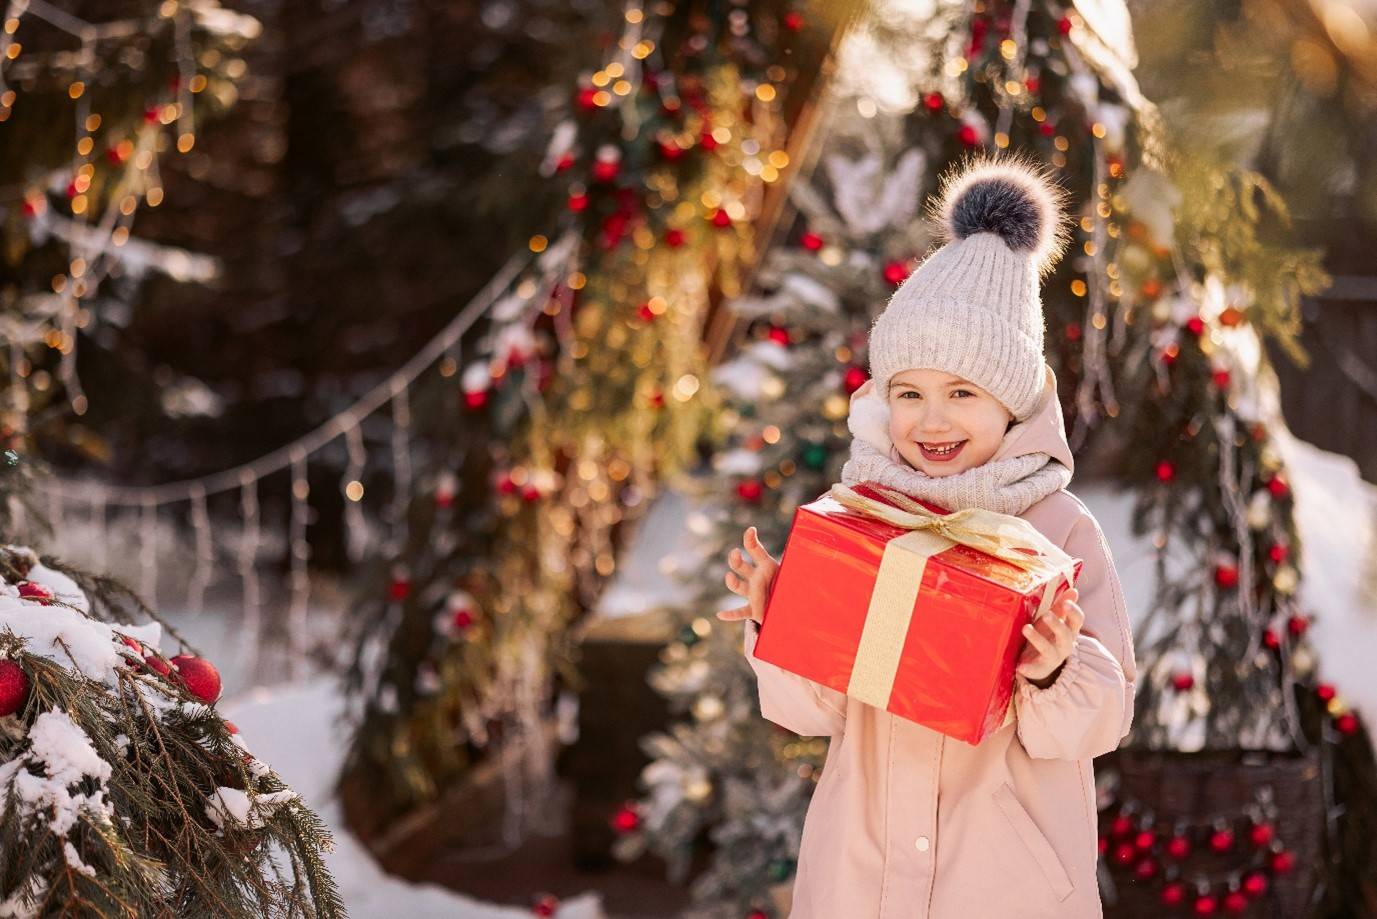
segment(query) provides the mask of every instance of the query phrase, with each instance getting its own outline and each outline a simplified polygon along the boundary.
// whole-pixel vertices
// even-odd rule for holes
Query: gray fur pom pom
[[[1055,267],[1069,236],[1065,223],[1064,206],[1067,195],[1045,167],[1030,157],[1017,155],[1003,155],[973,159],[957,165],[943,177],[935,214],[948,241],[962,240],[981,232],[996,233],[1012,250],[1031,253],[1040,276]]]

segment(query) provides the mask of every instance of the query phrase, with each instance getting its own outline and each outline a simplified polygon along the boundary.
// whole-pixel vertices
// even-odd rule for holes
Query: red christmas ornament
[[[1275,543],[1268,547],[1268,556],[1271,561],[1278,564],[1286,561],[1289,556],[1289,548],[1286,544],[1280,543]]]
[[[641,818],[633,803],[628,803],[617,810],[610,820],[611,826],[619,833],[630,833],[639,828],[641,823]]]
[[[620,171],[620,162],[616,159],[598,159],[593,164],[590,171],[592,177],[595,181],[605,183],[613,181],[618,175]]]
[[[745,501],[754,503],[759,501],[763,494],[763,486],[759,481],[753,480],[747,480],[738,484],[737,489],[738,496]]]
[[[1263,631],[1263,642],[1266,647],[1270,649],[1275,650],[1280,647],[1280,641],[1275,631],[1269,628]]]
[[[713,137],[710,131],[705,129],[700,136],[699,141],[699,145],[704,151],[711,152],[715,150],[719,145],[717,139]]]
[[[1146,851],[1151,850],[1157,839],[1157,835],[1155,831],[1147,829],[1138,832],[1134,839],[1134,844],[1139,850]]]
[[[1024,82],[1025,88],[1030,95],[1035,95],[1040,89],[1040,78],[1034,74],[1026,78]]]
[[[0,660],[0,717],[12,715],[18,712],[26,702],[30,693],[31,683],[27,673],[13,660]]]
[[[105,153],[108,162],[115,166],[120,165],[125,161],[126,157],[122,150],[117,146],[108,147]]]
[[[1205,916],[1215,915],[1218,907],[1218,900],[1212,895],[1206,894],[1198,897],[1194,902],[1193,908],[1196,915]]]
[[[1205,327],[1203,319],[1198,316],[1190,318],[1185,324],[1185,328],[1193,335],[1197,337],[1203,334]]]
[[[573,167],[576,160],[573,154],[566,152],[560,156],[555,165],[556,172],[564,172]]]
[[[1065,328],[1064,333],[1067,340],[1071,342],[1079,342],[1083,336],[1083,329],[1079,322],[1069,322]]]
[[[1298,614],[1289,617],[1287,624],[1288,632],[1294,637],[1298,638],[1304,635],[1309,625],[1309,621],[1307,617]]]
[[[1109,841],[1108,837],[1101,835],[1098,839],[1097,845],[1098,851],[1101,856],[1107,854],[1109,847]]]
[[[227,720],[224,722],[227,732],[231,735],[236,735],[240,733],[240,729],[232,722]]]
[[[1114,858],[1115,862],[1121,865],[1129,865],[1137,856],[1136,848],[1130,843],[1125,842],[1117,845],[1114,851]]]
[[[576,103],[581,110],[588,111],[594,111],[597,107],[595,100],[596,90],[590,87],[584,87],[579,90],[576,96]]]
[[[1172,680],[1172,685],[1175,690],[1180,691],[1187,691],[1194,687],[1194,676],[1189,673],[1183,672],[1173,675]]]
[[[892,285],[898,285],[908,278],[911,272],[907,264],[902,261],[894,260],[886,263],[883,269],[883,276],[886,281]]]
[[[1247,896],[1240,890],[1234,890],[1226,894],[1223,902],[1224,908],[1227,912],[1236,913],[1240,913],[1246,910],[1249,904]]]
[[[1185,886],[1180,882],[1171,882],[1163,888],[1161,896],[1162,901],[1165,905],[1174,906],[1180,905],[1184,901],[1185,895]]]
[[[473,390],[464,392],[464,399],[466,407],[471,410],[478,410],[485,406],[488,400],[488,392],[485,390]]]
[[[1330,684],[1320,683],[1316,688],[1316,696],[1323,702],[1328,702],[1336,697],[1336,689]]]
[[[710,219],[713,226],[722,229],[729,228],[732,224],[732,220],[724,208],[717,208]]]
[[[145,123],[150,125],[158,122],[161,110],[158,106],[151,106],[145,109],[144,118]]]
[[[665,405],[665,401],[663,392],[659,390],[656,390],[650,394],[649,399],[650,404],[653,408],[660,409]]]
[[[824,241],[821,235],[812,231],[808,231],[803,234],[800,239],[800,243],[802,247],[809,251],[818,251],[823,247]]]
[[[539,917],[553,917],[558,910],[560,905],[558,898],[551,894],[541,894],[535,900],[532,907],[532,914]]]
[[[221,695],[222,687],[220,675],[215,667],[207,660],[191,655],[179,655],[174,657],[170,661],[177,674],[177,678],[193,696],[208,704],[214,704]]]
[[[1051,121],[1044,121],[1039,126],[1039,131],[1044,136],[1053,136],[1056,132],[1056,127]]]
[[[945,107],[945,100],[943,96],[940,92],[931,92],[926,94],[923,101],[925,108],[931,113],[936,114],[941,112]]]
[[[409,580],[405,578],[399,577],[392,580],[389,586],[388,597],[393,602],[400,602],[404,601],[409,597],[411,589],[411,584]]]
[[[1220,853],[1225,853],[1231,850],[1234,844],[1235,838],[1233,831],[1228,829],[1221,829],[1213,832],[1210,838],[1210,845],[1213,851]]]
[[[1273,853],[1270,859],[1269,864],[1270,868],[1274,875],[1286,874],[1295,868],[1295,856],[1291,851],[1282,849]]]
[[[462,633],[472,626],[474,619],[472,611],[466,608],[461,608],[453,612],[451,621],[456,631]]]
[[[1127,836],[1133,829],[1133,821],[1128,815],[1120,814],[1114,818],[1111,824],[1111,835],[1116,838]]]
[[[1176,860],[1183,860],[1188,856],[1191,850],[1191,846],[1189,840],[1183,836],[1175,835],[1166,844],[1166,854]]]
[[[664,239],[665,243],[671,248],[679,248],[685,243],[685,234],[681,229],[673,228],[666,231]]]
[[[1239,582],[1239,573],[1237,567],[1227,564],[1221,564],[1216,566],[1214,574],[1214,578],[1217,585],[1222,588],[1231,589],[1237,586]]]
[[[43,210],[43,199],[39,198],[25,198],[22,207],[22,212],[25,217],[31,218],[36,216]]]
[[[1174,464],[1167,460],[1161,460],[1156,467],[1156,475],[1160,482],[1169,482],[1173,480],[1176,472]]]
[[[1274,836],[1274,829],[1271,824],[1263,822],[1255,824],[1250,828],[1250,840],[1254,846],[1261,847],[1265,847],[1270,843]]]
[[[1224,369],[1218,369],[1213,372],[1212,377],[1215,386],[1221,390],[1226,390],[1230,383],[1231,377],[1229,371]]]
[[[1279,476],[1274,476],[1268,480],[1266,484],[1269,491],[1274,498],[1285,498],[1289,493],[1289,485]]]
[[[640,319],[648,324],[653,321],[657,315],[647,302],[640,305],[637,312]]]
[[[788,31],[795,32],[801,31],[806,23],[803,16],[799,11],[789,11],[783,18],[783,24]]]
[[[661,157],[669,161],[674,161],[680,159],[684,153],[684,149],[677,144],[670,141],[662,140],[657,142],[657,148]]]
[[[1156,861],[1149,857],[1141,859],[1134,865],[1134,873],[1137,878],[1141,880],[1149,880],[1157,875],[1158,867]]]
[[[144,663],[147,668],[160,676],[164,678],[169,678],[172,670],[171,665],[163,658],[155,654],[151,654],[144,657]]]
[[[521,496],[524,501],[528,503],[533,503],[539,500],[542,496],[540,490],[534,485],[529,484],[522,489]]]
[[[66,196],[69,200],[75,198],[80,192],[74,179],[68,185],[65,192]]]
[[[50,605],[53,599],[53,592],[43,585],[30,581],[22,581],[17,586],[20,598],[26,600],[37,602],[43,605]]]
[[[1058,30],[1061,35],[1068,35],[1073,27],[1073,22],[1069,16],[1065,16],[1058,19],[1057,24]]]
[[[1357,716],[1351,713],[1346,713],[1335,719],[1335,726],[1343,735],[1350,736],[1356,734],[1359,727],[1359,722]]]
[[[843,384],[845,389],[848,394],[854,392],[862,386],[867,381],[867,375],[864,369],[857,366],[851,366],[844,372]]]
[[[976,147],[979,143],[979,136],[977,130],[973,125],[963,124],[959,129],[957,133],[958,140],[966,147]]]
[[[1244,892],[1252,897],[1258,897],[1264,894],[1268,888],[1268,880],[1266,875],[1261,872],[1255,871],[1249,873],[1243,880],[1242,884]]]
[[[772,341],[782,346],[787,346],[791,344],[791,337],[787,328],[780,326],[772,326],[767,333],[768,338]]]
[[[570,211],[576,213],[583,212],[587,208],[589,201],[588,195],[584,193],[571,193],[568,198],[567,206]]]

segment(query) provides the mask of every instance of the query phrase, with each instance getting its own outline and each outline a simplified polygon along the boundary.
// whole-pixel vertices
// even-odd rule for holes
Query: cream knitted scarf
[[[850,421],[853,436],[849,459],[841,471],[842,484],[850,485],[863,481],[875,481],[951,511],[974,507],[1017,516],[1043,498],[1069,485],[1072,475],[1069,469],[1046,453],[1027,454],[989,462],[957,474],[939,477],[930,476],[909,466],[892,446],[886,430],[874,430],[875,424],[860,424],[855,412]]]

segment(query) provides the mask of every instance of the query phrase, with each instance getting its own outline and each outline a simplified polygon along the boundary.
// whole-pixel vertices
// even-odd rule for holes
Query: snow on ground
[[[487,904],[434,885],[416,885],[386,875],[362,844],[344,829],[339,804],[332,796],[332,784],[342,760],[345,735],[337,717],[342,704],[336,683],[328,677],[318,677],[303,684],[258,689],[221,702],[218,707],[239,729],[253,753],[271,765],[332,828],[335,839],[335,851],[326,857],[352,919],[529,919],[531,912],[527,908]],[[604,919],[600,896],[592,892],[564,900],[556,915],[561,919]]]

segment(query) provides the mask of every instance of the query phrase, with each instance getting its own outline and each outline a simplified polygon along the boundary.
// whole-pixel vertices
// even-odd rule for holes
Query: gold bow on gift
[[[1075,560],[1021,518],[973,507],[944,515],[924,507],[904,493],[870,482],[866,487],[884,495],[893,505],[867,497],[845,485],[833,484],[829,494],[843,506],[909,531],[886,544],[870,601],[846,695],[883,709],[887,707],[927,560],[959,543],[1010,563],[1049,581],[1034,620],[1050,609],[1059,574],[1073,582]],[[1003,723],[1010,723],[1014,716],[1012,702]]]

